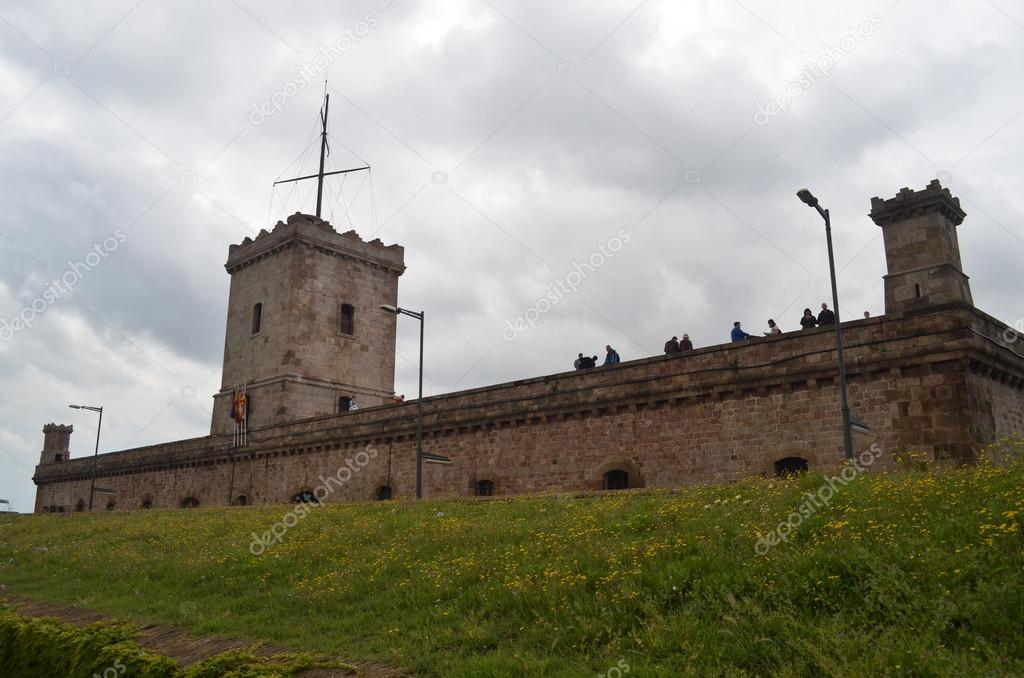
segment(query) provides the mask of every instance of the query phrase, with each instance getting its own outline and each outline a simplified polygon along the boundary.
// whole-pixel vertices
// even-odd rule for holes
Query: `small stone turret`
[[[959,303],[973,306],[968,276],[963,273],[956,229],[966,215],[956,197],[934,179],[925,189],[918,191],[903,187],[894,198],[886,200],[876,197],[872,198],[870,217],[882,229],[888,272],[884,279],[886,314],[898,314],[920,308]]]
[[[64,462],[69,459],[69,453],[70,437],[73,430],[73,425],[58,425],[53,422],[43,426],[44,440],[40,463],[45,464]]]

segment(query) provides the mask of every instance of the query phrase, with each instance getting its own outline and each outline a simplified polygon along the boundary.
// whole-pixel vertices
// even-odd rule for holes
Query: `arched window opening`
[[[350,335],[354,335],[354,321],[355,311],[354,306],[347,304],[341,304],[340,311],[340,318],[339,329],[342,334]]]
[[[629,488],[629,475],[627,471],[619,469],[614,469],[604,473],[604,489],[609,490],[621,490]]]
[[[249,503],[249,498],[245,495],[240,495],[235,499],[235,504],[239,506],[248,506],[250,502]]]
[[[495,483],[490,480],[478,480],[475,484],[475,492],[476,496],[487,497],[494,495]]]
[[[382,485],[377,489],[376,494],[376,499],[379,501],[384,501],[392,499],[392,488],[387,485]]]
[[[113,511],[115,508],[115,502],[113,501],[109,501],[106,505],[105,510],[109,511]]]
[[[142,501],[141,506],[142,509],[151,509],[153,505],[153,501],[151,499],[147,498]]]
[[[56,509],[58,513],[64,513],[65,511],[65,507],[63,506],[57,506]]]
[[[262,327],[262,310],[263,306],[262,303],[257,303],[253,306],[252,313],[252,334],[255,335],[260,334]]]
[[[193,497],[189,497],[182,500],[181,505],[182,508],[196,508],[200,506],[199,501]]]
[[[55,462],[59,462],[63,461],[63,454],[56,454],[54,460]]]
[[[84,511],[85,507],[85,500],[80,498],[77,502],[75,508],[75,512],[80,512]]]
[[[43,506],[40,510],[44,513],[48,513],[50,508],[49,506]]]
[[[779,477],[785,477],[807,472],[808,470],[808,464],[807,460],[799,457],[785,457],[774,462],[774,467],[775,475]]]
[[[292,499],[293,503],[307,503],[318,504],[320,503],[313,492],[309,490],[302,490],[294,495]]]
[[[349,411],[351,407],[351,397],[345,396],[338,396],[338,413],[344,413]]]

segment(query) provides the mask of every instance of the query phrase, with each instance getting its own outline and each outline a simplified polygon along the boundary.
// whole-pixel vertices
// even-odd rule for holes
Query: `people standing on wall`
[[[681,352],[688,352],[693,350],[693,345],[690,339],[688,334],[684,333],[683,338],[679,342],[679,347]]]
[[[866,319],[870,318],[870,312],[867,310],[866,309],[863,313],[863,317]]]
[[[829,325],[835,323],[835,315],[828,307],[827,303],[822,303],[820,312],[817,319],[819,326]]]
[[[583,354],[579,353],[577,358],[574,362],[574,368],[578,370],[582,368]]]
[[[811,329],[817,326],[818,321],[817,320],[809,308],[805,308],[800,323],[802,329]]]
[[[773,319],[768,319],[768,330],[764,332],[764,336],[774,336],[781,335],[781,329],[778,327]]]
[[[596,367],[597,361],[597,356],[589,357],[584,356],[580,358],[580,369],[588,369]]]
[[[673,336],[672,338],[665,343],[664,350],[665,354],[668,355],[675,354],[680,352],[680,344],[677,336]]]
[[[742,341],[748,339],[752,335],[750,335],[741,329],[741,321],[735,321],[731,333],[731,342],[737,342]]]
[[[606,356],[603,365],[614,365],[620,363],[620,357],[616,350],[611,347],[610,345],[606,345]]]

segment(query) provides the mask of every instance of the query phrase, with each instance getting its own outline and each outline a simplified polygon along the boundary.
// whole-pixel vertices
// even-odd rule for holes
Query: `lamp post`
[[[86,406],[78,405],[70,405],[69,407],[73,409],[86,410],[97,412],[99,416],[97,428],[97,433],[94,454],[94,461],[92,471],[88,509],[91,513],[93,506],[93,501],[95,490],[95,485],[97,469],[98,451],[102,421],[103,407]]]
[[[848,461],[853,458],[850,409],[848,403],[846,374],[843,347],[843,343],[833,250],[829,211],[821,207],[817,198],[806,188],[802,188],[797,193],[798,198],[807,205],[816,209],[823,218],[825,226],[833,302],[833,312],[835,316],[835,327],[840,385],[841,405],[844,451],[845,457]]]
[[[417,404],[416,445],[416,499],[420,500],[422,496],[422,466],[424,459],[422,448],[423,412],[422,408],[423,392],[423,361],[424,339],[424,312],[417,312],[390,305],[380,305],[381,309],[395,315],[407,315],[420,321],[419,362],[419,373],[418,377],[419,389]]]

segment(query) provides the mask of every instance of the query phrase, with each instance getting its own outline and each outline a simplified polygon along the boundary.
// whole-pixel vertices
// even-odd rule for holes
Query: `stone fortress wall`
[[[795,463],[827,469],[843,459],[834,330],[827,327],[699,349],[690,353],[634,360],[615,366],[549,375],[424,399],[424,450],[450,457],[452,465],[424,465],[424,497],[543,492],[564,492],[622,487],[671,487],[700,482],[731,482],[750,475],[771,475]],[[965,216],[948,191],[934,182],[921,192],[905,189],[889,201],[873,200],[871,217],[883,228],[888,266],[885,316],[843,323],[851,409],[872,431],[854,438],[858,454],[872,448],[873,467],[890,467],[894,452],[912,450],[964,462],[999,437],[1024,432],[1024,356],[1011,328],[975,308],[961,267],[955,229]],[[408,402],[251,427],[249,445],[233,449],[231,436],[215,430],[211,436],[102,455],[97,460],[97,485],[117,493],[97,498],[96,508],[136,509],[141,507],[286,502],[303,492],[314,492],[330,502],[414,496],[416,403]],[[38,487],[36,510],[72,510],[87,503],[93,459],[52,460],[66,437],[55,429],[45,438],[43,459],[34,476]]]

